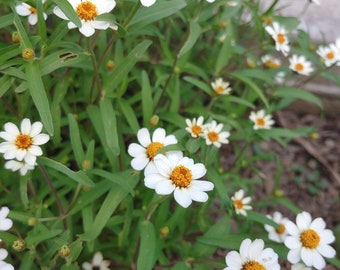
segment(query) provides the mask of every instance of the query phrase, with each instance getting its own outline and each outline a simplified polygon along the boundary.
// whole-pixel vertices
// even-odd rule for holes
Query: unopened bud
[[[29,226],[33,226],[37,223],[37,219],[33,217],[28,219],[28,224]]]
[[[58,252],[61,257],[67,257],[69,256],[71,251],[68,245],[64,245],[60,247],[58,251]]]
[[[220,21],[219,24],[220,28],[226,28],[227,26],[227,22],[225,21]]]
[[[247,60],[247,66],[250,68],[255,68],[256,67],[256,63],[253,59],[249,58],[247,58],[246,62]]]
[[[274,192],[274,196],[277,197],[282,197],[284,195],[284,191],[280,189],[276,189]]]
[[[157,126],[157,125],[159,121],[159,117],[156,115],[154,115],[150,118],[149,123],[152,127],[153,126]]]
[[[25,242],[21,239],[17,239],[19,240],[14,241],[12,247],[14,250],[20,252],[24,250],[25,248]]]
[[[12,33],[12,42],[15,43],[20,43],[20,36],[18,32],[16,31]]]
[[[114,69],[115,65],[114,61],[110,60],[108,60],[106,64],[106,68],[110,71]]]
[[[163,227],[159,229],[161,230],[159,232],[161,237],[167,237],[169,233],[169,228],[166,226]]]
[[[35,55],[34,50],[33,50],[30,48],[25,48],[22,52],[22,57],[27,60],[31,60],[33,59]]]
[[[85,171],[91,168],[91,161],[89,160],[84,160],[82,163],[82,169]]]

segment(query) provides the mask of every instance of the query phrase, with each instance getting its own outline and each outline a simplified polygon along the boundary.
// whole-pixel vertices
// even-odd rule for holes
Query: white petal
[[[22,134],[30,134],[31,130],[31,123],[29,119],[28,118],[24,118],[26,119],[23,119],[21,123],[20,128]]]
[[[7,206],[3,206],[2,208],[1,206],[0,213],[0,219],[2,219],[6,218],[10,211],[8,207]]]
[[[153,161],[150,161],[147,165],[144,170],[144,175],[146,176],[150,174],[157,174],[159,173]]]
[[[36,162],[36,156],[31,154],[28,152],[25,157],[24,160],[26,163],[32,166],[34,166]]]
[[[101,252],[96,252],[93,258],[92,264],[94,265],[92,266],[99,266],[103,260],[103,256]]]
[[[50,138],[49,135],[45,134],[41,133],[43,134],[39,134],[34,137],[33,138],[33,144],[36,145],[42,145],[48,142]]]
[[[131,143],[128,148],[128,152],[130,156],[135,157],[137,157],[141,155],[146,156],[146,149],[140,145],[135,143]]]
[[[74,29],[78,27],[73,23],[73,22],[69,21],[67,25],[69,29]]]
[[[95,33],[95,29],[92,27],[90,23],[84,22],[80,28],[79,29],[80,33],[87,37],[90,37],[91,36]]]
[[[165,138],[166,134],[165,130],[162,128],[157,128],[154,132],[152,136],[152,142],[158,142],[163,143]]]
[[[319,232],[318,233],[321,239],[320,240],[320,245],[321,243],[324,244],[329,244],[335,241],[335,237],[332,231],[328,229],[324,229],[326,230],[323,230]]]
[[[155,189],[156,193],[162,195],[166,195],[171,194],[174,190],[176,186],[175,186],[171,180],[164,180],[166,181],[161,181],[157,184]]]
[[[165,146],[174,144],[178,144],[176,143],[178,142],[175,136],[173,135],[169,135],[165,137],[163,141],[163,143]]]
[[[155,189],[159,182],[164,181],[170,180],[168,179],[159,174],[150,174],[145,176],[144,181],[145,186],[152,189]]]
[[[288,221],[285,225],[285,227],[288,233],[293,236],[296,237],[300,237],[300,231],[298,227],[291,221]]]
[[[159,173],[165,177],[169,177],[172,171],[172,168],[170,163],[168,159],[164,155],[160,154],[158,154],[154,159],[154,164],[156,167]]]
[[[208,196],[205,192],[197,190],[190,188],[192,189],[188,189],[188,190],[190,194],[191,199],[194,201],[201,202],[205,202],[207,201],[209,197]]]
[[[116,4],[116,2],[112,0],[107,0],[105,1],[101,1],[99,6],[98,4],[97,6],[98,14],[109,13],[113,8],[114,10],[114,8]]]
[[[146,7],[149,7],[153,5],[156,1],[157,0],[140,0],[141,4]]]
[[[309,227],[311,223],[312,219],[310,214],[306,212],[301,212],[303,213],[298,214],[296,218],[296,223],[300,231],[307,230]]]
[[[302,246],[301,253],[301,258],[304,263],[308,266],[312,266],[313,264],[313,253],[312,249],[307,248],[303,247]]]
[[[326,264],[324,258],[319,254],[317,250],[314,249],[312,253],[313,268],[314,266],[317,269],[321,269],[325,268]]]
[[[38,21],[38,17],[37,14],[30,14],[28,17],[28,23],[31,25],[36,25]]]
[[[145,147],[145,148],[151,143],[150,134],[147,128],[143,128],[139,130],[137,134],[138,141],[142,144],[141,145]]]
[[[290,263],[294,264],[299,262],[300,260],[300,249],[293,249],[288,252],[287,259]]]
[[[15,7],[15,9],[18,15],[23,16],[27,16],[31,14],[31,11],[29,10],[30,6],[28,4],[24,3],[20,4]]]
[[[22,161],[27,154],[27,150],[19,149],[17,149],[15,154],[15,158],[20,161]]]
[[[190,195],[187,189],[185,188],[176,188],[174,192],[174,197],[178,204],[180,204],[182,207],[187,208],[192,202]]]
[[[136,157],[131,160],[131,167],[135,170],[139,171],[144,169],[145,167],[149,162],[149,160],[146,155],[144,156],[140,156]]]
[[[1,222],[0,227],[0,231],[6,231],[10,229],[11,228],[13,224],[12,220],[5,218],[7,219],[2,219]]]
[[[8,253],[6,249],[0,248],[0,259],[1,261],[5,259],[6,259],[6,258],[8,255]]]
[[[300,238],[298,238],[291,236],[287,236],[284,243],[289,249],[293,249],[300,248],[302,245],[299,239]]]
[[[192,174],[192,178],[194,179],[198,179],[202,177],[206,174],[206,170],[205,165],[201,163],[198,163],[188,168],[191,170]]]
[[[27,151],[33,155],[37,156],[41,156],[43,153],[40,147],[35,145],[31,145],[29,149]]]
[[[106,21],[103,21],[97,20],[95,21],[91,21],[89,22],[92,28],[102,30],[106,30],[110,25],[110,23]]]
[[[202,191],[209,191],[213,190],[214,186],[213,183],[209,182],[210,181],[198,180],[194,180],[191,182],[191,186],[197,190]]]
[[[58,6],[55,6],[53,10],[53,13],[58,17],[64,20],[69,20],[69,19],[61,10]]]
[[[235,251],[230,251],[226,256],[226,258],[225,258],[227,266],[228,266],[232,269],[241,269],[244,262],[243,262],[239,253]]]
[[[40,132],[41,133],[43,126],[41,122],[34,122],[31,127],[31,129],[30,136],[33,137],[37,136]]]
[[[0,131],[0,137],[5,140],[8,141],[12,141],[13,143],[16,139],[17,135],[14,135],[8,132],[6,132],[2,131],[1,133]]]
[[[249,257],[253,259],[258,259],[260,256],[263,250],[264,246],[264,241],[261,239],[255,239],[249,247],[248,253],[249,251]]]
[[[336,254],[336,252],[334,248],[329,245],[320,245],[317,247],[317,251],[323,256],[327,258],[333,258]]]
[[[6,123],[4,126],[4,130],[9,133],[13,135],[14,136],[18,136],[16,135],[20,134],[20,132],[18,128],[15,124],[8,122],[10,123]]]

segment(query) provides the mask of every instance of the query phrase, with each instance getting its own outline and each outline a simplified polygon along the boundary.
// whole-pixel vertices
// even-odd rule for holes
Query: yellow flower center
[[[276,69],[280,67],[280,64],[279,64],[274,61],[270,59],[271,60],[267,60],[264,64],[265,68],[272,69]]]
[[[326,57],[329,59],[333,59],[335,55],[334,54],[333,52],[330,52],[326,54]]]
[[[249,261],[242,265],[242,269],[240,270],[266,270],[266,268],[261,264],[255,261]]]
[[[222,86],[221,85],[217,86],[214,90],[214,91],[216,95],[219,95],[226,89]]]
[[[286,40],[285,35],[280,33],[280,34],[277,35],[277,39],[280,44],[286,43],[285,42]]]
[[[215,142],[219,140],[219,136],[217,132],[213,131],[210,131],[207,136],[208,136],[208,138],[211,142]]]
[[[86,21],[94,20],[97,16],[97,9],[95,4],[94,4],[90,1],[84,1],[79,4],[76,9],[76,12],[79,18]]]
[[[16,148],[23,149],[28,149],[32,144],[32,138],[28,135],[22,134],[20,134],[16,137],[15,144],[18,147]]]
[[[32,14],[37,14],[37,12],[36,8],[32,7],[30,7],[29,10]]]
[[[242,201],[243,200],[237,199],[235,199],[233,203],[234,203],[234,207],[237,209],[242,209],[244,205]]]
[[[149,144],[146,149],[146,153],[147,155],[150,160],[153,160],[156,154],[160,149],[164,147],[165,146],[161,143],[157,142],[153,142]]]
[[[197,125],[193,125],[195,126],[192,126],[191,130],[193,131],[191,132],[197,136],[199,136],[202,132],[203,131],[201,126]]]
[[[257,125],[262,127],[265,126],[265,120],[262,118],[258,118],[257,117],[256,122]]]
[[[173,184],[180,188],[184,188],[189,186],[192,180],[192,175],[191,170],[182,165],[178,165],[180,166],[176,166],[172,171],[170,178],[172,180]]]
[[[295,69],[298,71],[302,71],[304,68],[303,64],[299,63],[298,62],[295,66]]]
[[[302,245],[307,248],[314,249],[317,247],[320,241],[320,236],[315,231],[311,229],[307,229],[301,233],[300,238]]]
[[[285,227],[281,222],[279,225],[279,228],[276,228],[275,230],[277,234],[283,234],[285,231]]]

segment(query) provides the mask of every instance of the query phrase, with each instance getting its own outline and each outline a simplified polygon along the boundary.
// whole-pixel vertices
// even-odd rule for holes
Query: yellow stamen
[[[257,125],[262,127],[265,126],[265,120],[262,118],[258,118],[257,117],[256,122]]]
[[[219,140],[219,136],[218,133],[214,132],[215,131],[210,131],[207,136],[208,136],[208,138],[211,142],[215,142]]]
[[[250,261],[242,265],[242,270],[266,270],[266,268],[261,264],[255,261]]]
[[[189,186],[192,180],[192,175],[191,170],[182,165],[179,165],[174,168],[170,176],[170,178],[174,184],[175,185],[180,188],[184,188]]]
[[[295,69],[298,71],[302,71],[304,68],[303,64],[299,63],[298,62],[295,66]]]
[[[319,245],[320,240],[320,236],[315,231],[311,229],[307,229],[301,233],[300,238],[302,245],[307,248],[314,249]]]
[[[146,153],[149,159],[152,160],[153,160],[157,152],[162,148],[163,148],[164,145],[161,143],[157,142],[153,142],[149,144],[146,149]]]
[[[222,86],[221,85],[217,86],[214,90],[214,93],[217,95],[219,95],[226,89]]]
[[[15,144],[18,147],[16,148],[23,149],[28,149],[32,144],[32,138],[28,135],[22,134],[20,134],[16,137]]]
[[[94,4],[90,1],[84,1],[79,4],[76,9],[76,12],[79,18],[86,21],[94,20],[97,16],[97,9],[95,4]]]
[[[29,10],[32,14],[37,14],[37,12],[36,8],[32,7],[30,7]]]
[[[235,199],[234,202],[233,202],[236,209],[242,209],[244,205],[242,201],[243,200],[237,199]]]
[[[285,227],[281,222],[279,225],[280,227],[275,229],[275,230],[277,234],[283,234],[285,231]]]
[[[191,132],[197,136],[199,136],[202,132],[203,131],[202,127],[198,125],[193,125],[195,126],[192,126],[191,130],[193,131]]]
[[[281,33],[277,35],[277,39],[280,44],[281,44],[285,43],[286,39],[284,35],[285,34],[281,34]]]
[[[326,54],[326,57],[329,59],[333,59],[335,55],[334,54],[333,52],[330,52]]]

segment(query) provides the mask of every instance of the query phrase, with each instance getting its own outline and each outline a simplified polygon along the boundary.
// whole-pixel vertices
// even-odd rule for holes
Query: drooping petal
[[[88,37],[92,36],[95,32],[95,30],[91,25],[90,23],[83,22],[81,27],[79,29],[80,33],[87,37]]]
[[[36,162],[36,156],[31,154],[32,153],[27,152],[26,157],[25,155],[24,161],[28,164],[32,166],[34,166]]]
[[[300,249],[293,249],[288,252],[287,259],[290,263],[294,264],[299,262],[301,257],[300,256]]]
[[[187,208],[192,202],[190,195],[187,189],[185,188],[176,188],[174,191],[174,197],[177,203],[181,205],[182,207]]]
[[[31,25],[36,25],[38,21],[38,17],[37,14],[30,14],[28,17],[28,23]]]

